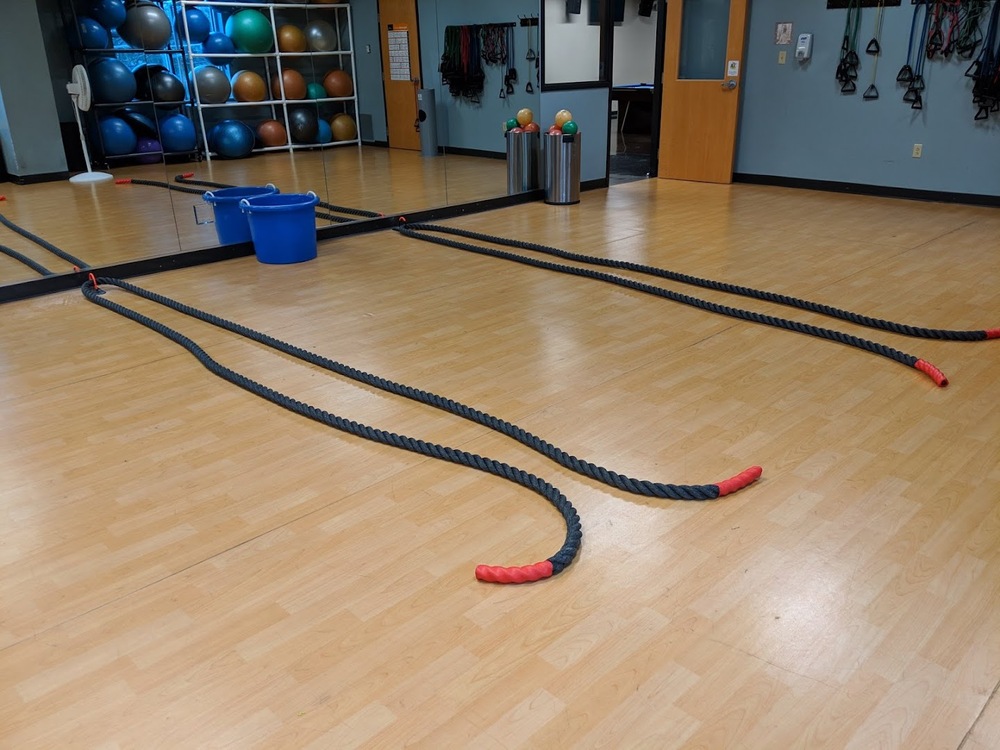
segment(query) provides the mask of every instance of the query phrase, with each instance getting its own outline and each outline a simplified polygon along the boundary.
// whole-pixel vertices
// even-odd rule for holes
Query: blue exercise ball
[[[123,119],[111,116],[100,119],[99,126],[101,141],[106,155],[117,156],[133,153],[137,146],[137,136],[127,123]]]
[[[253,130],[240,120],[227,119],[217,124],[210,130],[208,141],[210,149],[214,151],[220,156],[226,158],[243,158],[250,155],[255,144],[255,136]]]
[[[110,48],[112,44],[110,32],[95,19],[81,15],[78,19],[77,32],[77,38],[72,40],[72,46],[76,48],[93,49],[103,49]]]
[[[182,13],[179,10],[175,18],[175,25],[179,35],[183,36],[185,28],[185,18],[186,20],[188,37],[191,43],[203,43],[208,37],[212,31],[209,17],[203,12],[196,8],[188,8]]]
[[[103,26],[109,30],[115,29],[126,21],[126,10],[124,0],[95,0],[90,7],[90,14]]]
[[[136,93],[136,81],[131,71],[119,60],[112,58],[104,58],[91,64],[88,69],[94,101],[98,103],[120,103],[127,102],[133,99]]]
[[[229,65],[232,61],[232,57],[228,57],[236,53],[236,49],[232,40],[226,35],[220,32],[211,32],[202,43],[202,47],[203,55],[214,65],[220,66]]]
[[[197,137],[194,124],[187,116],[175,114],[163,119],[159,125],[159,139],[165,152],[189,152],[195,150],[197,143]]]
[[[319,118],[317,123],[318,127],[317,140],[318,143],[325,144],[333,142],[333,134],[331,126],[326,120]]]

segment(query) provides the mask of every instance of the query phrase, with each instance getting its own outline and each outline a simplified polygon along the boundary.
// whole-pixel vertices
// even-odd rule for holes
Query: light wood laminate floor
[[[848,347],[717,316],[624,289],[441,248],[386,232],[323,243],[317,261],[281,268],[247,258],[135,280],[147,287],[370,372],[460,400],[520,425],[577,455],[634,477],[707,484],[759,463],[763,478],[745,491],[705,504],[636,498],[572,474],[498,434],[435,410],[346,381],[111,289],[109,297],[156,315],[198,341],[213,357],[278,390],[358,421],[503,460],[548,479],[562,490],[582,515],[584,540],[578,560],[559,576],[530,586],[499,586],[474,580],[475,564],[523,564],[552,555],[563,539],[562,519],[543,500],[502,480],[344,435],[282,410],[214,377],[176,345],[69,292],[0,306],[0,748],[332,748],[957,748],[1000,748],[1000,409],[996,395],[1000,341],[962,344],[906,338],[784,308],[657,281],[688,294],[842,330],[916,354],[942,367],[952,384],[940,389],[919,372]],[[975,330],[1000,325],[996,210],[768,188],[644,181],[586,194],[575,208],[534,204],[451,220],[451,224],[772,290],[917,325]]]

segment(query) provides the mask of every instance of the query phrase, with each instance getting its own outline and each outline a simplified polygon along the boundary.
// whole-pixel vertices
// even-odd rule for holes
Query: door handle
[[[726,90],[734,90],[737,86],[737,81],[733,79],[728,79],[722,83],[722,88]]]

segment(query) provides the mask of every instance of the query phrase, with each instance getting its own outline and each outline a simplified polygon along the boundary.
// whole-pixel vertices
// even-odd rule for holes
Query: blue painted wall
[[[387,139],[387,130],[381,66],[381,55],[377,7],[375,0],[351,3],[354,49],[355,77],[355,85],[358,98],[359,127],[362,140],[366,142],[377,141],[384,143]]]
[[[608,140],[608,120],[610,103],[608,87],[597,89],[578,89],[543,93],[541,99],[541,121],[545,130],[554,120],[555,113],[563,108],[571,111],[580,129],[581,139],[581,182],[607,178]]]
[[[420,29],[421,61],[424,87],[434,89],[437,112],[438,140],[441,146],[505,153],[505,143],[502,132],[503,123],[524,107],[532,109],[537,118],[540,102],[539,85],[534,76],[534,66],[530,66],[534,94],[524,92],[530,65],[524,58],[527,51],[527,29],[516,26],[515,53],[518,78],[514,94],[502,100],[498,97],[504,75],[500,67],[485,66],[486,78],[481,104],[472,104],[460,97],[453,97],[442,83],[438,70],[443,50],[444,30],[447,25],[455,25],[517,22],[518,16],[539,15],[539,0],[508,0],[502,3],[472,2],[468,0],[417,0]],[[535,51],[538,51],[538,33],[533,33]]]
[[[973,121],[976,109],[971,101],[971,81],[964,76],[968,61],[926,61],[924,109],[917,112],[900,100],[905,89],[894,80],[905,60],[913,6],[906,0],[902,6],[885,9],[877,85],[881,97],[873,102],[861,99],[873,72],[873,58],[862,53],[873,33],[875,9],[863,10],[859,46],[861,59],[857,94],[842,95],[835,79],[846,15],[844,10],[825,10],[826,0],[756,0],[752,4],[735,172],[984,195],[1000,195],[1000,171],[996,155],[1000,152],[1000,117],[994,115],[984,123]],[[813,59],[802,66],[793,60],[794,46],[775,46],[775,23],[793,22],[793,38],[804,31],[814,33]],[[923,144],[923,157],[917,160],[912,157],[913,144]],[[788,63],[778,65],[778,51],[788,52]]]

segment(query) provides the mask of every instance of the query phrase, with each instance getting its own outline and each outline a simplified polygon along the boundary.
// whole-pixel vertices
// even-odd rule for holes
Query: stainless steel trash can
[[[508,195],[516,194],[538,189],[539,185],[539,132],[515,132],[507,131],[505,135],[506,141],[507,169],[507,189]]]
[[[545,203],[564,205],[580,203],[580,181],[581,133],[571,135],[558,133],[542,135],[544,170]]]
[[[418,113],[418,121],[422,156],[435,156],[439,155],[438,146],[436,120],[435,93],[433,89],[419,89],[417,93]]]

